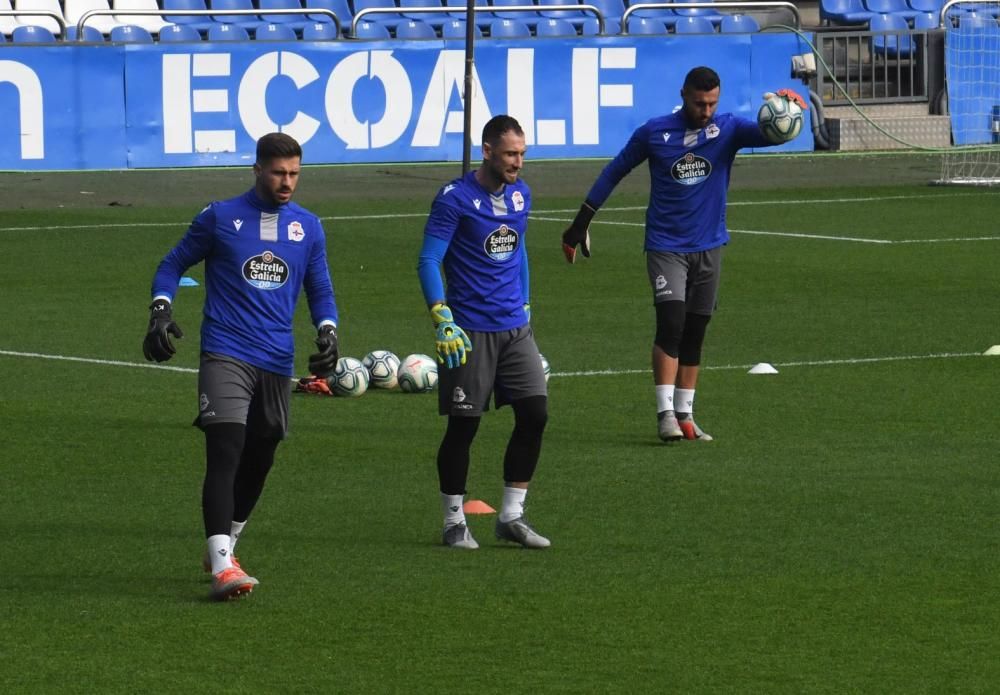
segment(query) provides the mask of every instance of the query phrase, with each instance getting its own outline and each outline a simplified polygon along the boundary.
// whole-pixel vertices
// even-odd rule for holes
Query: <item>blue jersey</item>
[[[447,303],[452,310],[457,324],[466,329],[484,332],[497,332],[521,327],[528,322],[523,306],[528,299],[525,237],[531,200],[530,188],[521,180],[504,186],[499,193],[490,193],[478,183],[475,170],[443,187],[433,202],[425,228],[425,238],[448,246],[443,256]]]
[[[587,196],[588,203],[595,208],[602,206],[621,179],[644,160],[648,160],[651,188],[646,217],[645,250],[683,253],[705,251],[728,243],[729,237],[726,227],[726,198],[732,164],[739,149],[745,147],[760,147],[770,145],[760,132],[757,123],[731,114],[717,114],[704,129],[690,129],[681,110],[673,114],[652,119],[637,129],[621,152],[604,169]]]
[[[182,239],[160,263],[153,280],[152,295],[173,299],[183,271],[205,260],[205,300],[201,333],[201,350],[231,356],[265,370],[289,376],[293,374],[294,344],[292,329],[294,311],[299,294],[304,286],[314,324],[337,321],[337,311],[327,263],[325,235],[320,220],[304,208],[292,202],[275,207],[265,203],[252,190],[239,197],[211,204],[198,214]]]

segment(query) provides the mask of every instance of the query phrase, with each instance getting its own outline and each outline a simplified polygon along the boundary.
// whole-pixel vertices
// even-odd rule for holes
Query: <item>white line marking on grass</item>
[[[982,356],[980,352],[947,352],[921,355],[908,355],[860,358],[851,358],[786,362],[774,362],[774,367],[833,366],[902,361],[956,358]],[[198,369],[147,363],[142,363],[27,352],[0,350],[0,355],[5,356],[88,363],[99,365],[149,369],[189,373],[197,373]],[[552,372],[550,376],[557,377],[613,376],[636,374],[647,374],[651,371],[647,369],[590,370],[571,372]],[[749,370],[753,364],[744,365],[710,365],[702,367],[702,370],[730,371],[735,370]]]
[[[890,240],[852,237],[803,233],[764,231],[757,230],[728,229],[731,234],[739,234],[763,236],[769,236],[810,239],[841,241],[877,244],[893,244],[898,242]]]

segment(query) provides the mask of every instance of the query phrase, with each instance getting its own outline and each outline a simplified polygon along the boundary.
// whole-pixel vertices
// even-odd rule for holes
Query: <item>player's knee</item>
[[[711,319],[710,315],[688,313],[686,317],[679,347],[679,361],[681,365],[695,366],[699,365],[701,360],[701,352],[708,324]]]
[[[655,304],[656,316],[656,332],[654,340],[654,344],[670,357],[677,358],[679,353],[680,345],[685,326],[684,302],[678,301],[666,301]]]
[[[547,396],[535,396],[517,400],[513,405],[515,416],[515,428],[524,433],[540,437],[546,426],[548,417],[547,412]]]
[[[451,446],[468,447],[470,446],[477,433],[480,421],[480,417],[449,416],[446,431],[444,437],[446,444]]]

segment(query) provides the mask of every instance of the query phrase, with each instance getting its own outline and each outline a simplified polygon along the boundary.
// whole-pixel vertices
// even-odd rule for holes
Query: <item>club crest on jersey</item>
[[[513,203],[515,212],[519,212],[523,210],[525,205],[523,196],[520,191],[514,191],[512,194],[511,199]]]
[[[504,224],[489,234],[484,241],[484,248],[487,255],[490,259],[499,262],[505,261],[509,258],[517,251],[519,243],[519,235],[517,231]]]
[[[305,234],[301,223],[297,221],[293,221],[287,226],[288,237],[290,241],[300,242],[304,238]]]
[[[705,158],[695,154],[688,152],[681,158],[674,162],[671,168],[671,174],[675,181],[684,185],[695,185],[703,182],[711,173],[712,168],[710,162]]]
[[[272,290],[280,288],[287,282],[289,275],[288,264],[270,251],[265,251],[244,261],[242,269],[244,279],[253,286],[263,290]]]
[[[715,123],[711,123],[706,129],[706,139],[713,139],[717,137],[721,133],[718,127]]]

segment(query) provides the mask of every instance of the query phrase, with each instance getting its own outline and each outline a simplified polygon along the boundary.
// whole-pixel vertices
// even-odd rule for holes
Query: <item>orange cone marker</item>
[[[491,514],[496,513],[496,510],[482,500],[469,500],[463,504],[463,510],[465,514]]]

